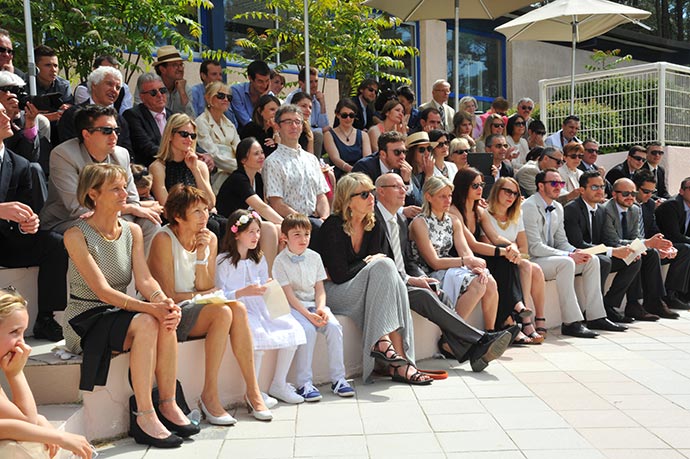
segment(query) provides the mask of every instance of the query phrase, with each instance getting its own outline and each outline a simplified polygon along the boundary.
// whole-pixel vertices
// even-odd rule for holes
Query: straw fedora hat
[[[153,65],[155,67],[161,64],[172,62],[183,61],[183,60],[179,52],[174,46],[170,45],[165,45],[158,48],[157,53],[157,60]]]

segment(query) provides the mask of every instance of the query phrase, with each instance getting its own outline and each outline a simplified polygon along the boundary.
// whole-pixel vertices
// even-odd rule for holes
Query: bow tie
[[[550,205],[546,207],[545,210],[547,213],[551,212],[555,210],[555,206],[551,205]]]
[[[303,262],[305,260],[305,256],[303,255],[295,255],[289,257],[290,261],[295,264]]]

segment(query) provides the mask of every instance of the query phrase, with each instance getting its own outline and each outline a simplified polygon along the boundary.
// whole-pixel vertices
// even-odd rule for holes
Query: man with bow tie
[[[625,331],[627,327],[611,322],[607,317],[601,292],[599,259],[577,249],[568,242],[564,227],[564,213],[562,205],[556,201],[564,184],[557,169],[548,168],[539,172],[534,179],[538,192],[525,200],[522,207],[525,230],[528,241],[529,255],[542,268],[546,280],[556,279],[562,317],[561,334],[577,337],[593,338],[599,335],[593,329],[612,331]],[[581,274],[583,283],[582,293],[577,296],[574,286],[574,278],[575,274]],[[586,315],[587,323],[583,323]]]

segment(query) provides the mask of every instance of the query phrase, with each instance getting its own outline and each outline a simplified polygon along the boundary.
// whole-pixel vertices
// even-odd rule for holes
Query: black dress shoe
[[[182,438],[187,438],[200,432],[200,427],[193,423],[186,424],[182,425],[178,425],[167,419],[162,413],[157,406],[156,413],[163,426],[174,434]]]
[[[33,330],[34,339],[43,339],[54,342],[59,341],[63,339],[63,332],[61,327],[51,315],[37,317]]]
[[[130,427],[128,434],[135,439],[136,443],[151,446],[158,448],[175,448],[181,446],[183,442],[183,438],[171,433],[167,438],[157,438],[149,435],[143,431],[136,421],[137,416],[144,414],[146,414],[137,412],[137,406],[134,396],[132,395],[129,402],[130,408]]]
[[[508,331],[493,333],[489,336],[485,335],[473,347],[470,360],[471,367],[474,372],[480,372],[486,368],[489,362],[498,358],[503,354],[510,344],[512,340],[512,334]]]
[[[563,323],[561,326],[561,333],[564,335],[583,338],[595,338],[600,335],[586,327],[585,325],[580,322],[574,322],[570,324]]]
[[[631,317],[628,317],[622,314],[615,309],[609,306],[605,306],[605,310],[607,314],[607,317],[610,321],[618,323],[632,323],[635,319]]]
[[[676,291],[669,291],[667,296],[663,300],[666,304],[668,308],[683,310],[690,310],[690,304],[689,304],[681,299]],[[664,317],[663,315],[660,317]]]
[[[659,316],[649,313],[643,306],[636,302],[631,302],[626,305],[625,312],[626,316],[632,317],[636,320],[641,321],[659,321]]]
[[[649,308],[648,312],[655,314],[662,318],[671,319],[678,319],[680,316],[677,312],[671,311],[667,305],[662,302],[660,302],[657,308]]]
[[[595,330],[602,330],[620,332],[627,331],[628,327],[624,325],[614,323],[606,317],[603,317],[598,319],[587,322],[587,328]]]
[[[516,323],[506,327],[501,331],[507,331],[511,336],[511,343],[513,342],[520,332],[521,331],[520,326]]]

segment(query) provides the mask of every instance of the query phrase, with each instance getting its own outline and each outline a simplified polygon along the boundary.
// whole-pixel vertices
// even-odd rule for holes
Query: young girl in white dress
[[[272,320],[263,298],[269,278],[267,263],[259,246],[261,227],[261,218],[255,211],[237,210],[230,215],[225,236],[222,242],[217,260],[216,279],[216,286],[224,291],[227,298],[240,300],[246,305],[255,353],[255,368],[258,379],[264,350],[279,349],[274,376],[268,394],[287,403],[301,403],[305,400],[297,394],[294,387],[285,381],[297,347],[306,342],[304,330],[289,313]],[[276,402],[269,397],[264,396],[269,409]]]

